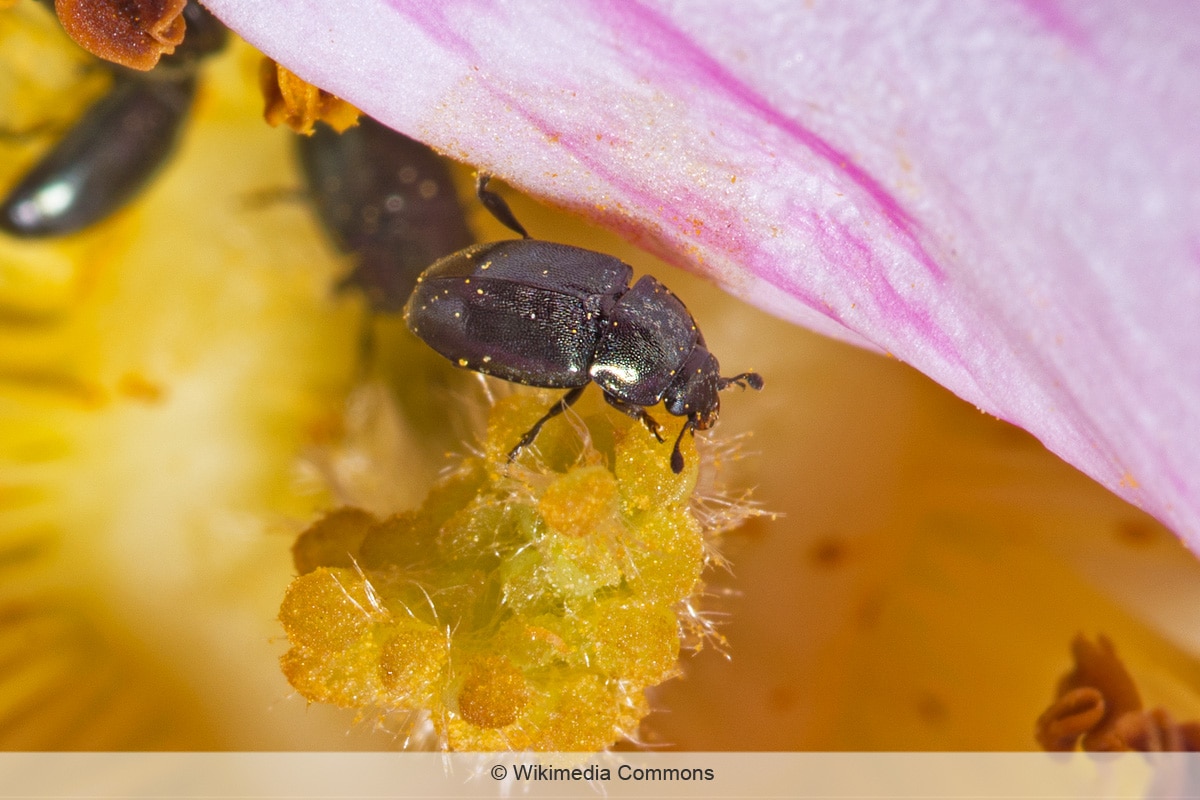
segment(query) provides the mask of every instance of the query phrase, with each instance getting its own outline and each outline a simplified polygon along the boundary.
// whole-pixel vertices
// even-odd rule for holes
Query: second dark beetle
[[[361,288],[374,311],[395,312],[403,308],[421,272],[435,260],[467,246],[474,240],[465,221],[449,171],[440,157],[426,146],[363,115],[358,125],[339,134],[323,124],[317,125],[311,136],[297,136],[298,155],[313,203],[324,226],[340,251],[355,254],[355,268],[340,282],[340,288]]]
[[[0,228],[14,236],[26,238],[61,236],[80,231],[116,212],[136,196],[174,151],[195,96],[198,62],[223,47],[228,34],[222,25],[194,1],[183,10],[188,32],[182,44],[148,73],[113,66],[113,88],[87,111],[55,146],[19,180],[0,205]]]
[[[407,324],[416,335],[458,366],[526,385],[570,389],[523,437],[510,453],[510,461],[533,441],[544,424],[578,400],[589,381],[598,384],[609,404],[642,422],[661,442],[660,426],[644,409],[662,402],[670,414],[687,418],[671,452],[671,468],[679,474],[684,465],[679,445],[685,432],[710,428],[719,417],[719,391],[733,384],[761,389],[762,377],[752,372],[724,378],[689,312],[675,296],[654,278],[646,275],[630,288],[633,268],[613,257],[576,247],[530,239],[503,199],[487,189],[488,176],[480,176],[477,189],[481,202],[504,224],[525,238],[476,245],[441,259],[424,272],[405,309]]]

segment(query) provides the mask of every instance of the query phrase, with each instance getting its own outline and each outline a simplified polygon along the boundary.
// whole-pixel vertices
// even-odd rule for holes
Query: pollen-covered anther
[[[458,710],[464,720],[481,728],[501,728],[511,724],[517,720],[529,701],[529,687],[523,675],[506,657],[493,656],[482,659],[473,665],[459,692],[458,699]]]
[[[304,135],[311,135],[317,121],[324,122],[340,133],[357,124],[360,112],[349,103],[309,83],[270,59],[264,58],[260,70],[260,84],[265,103],[264,118],[271,126],[285,125]]]
[[[543,518],[551,528],[564,535],[576,539],[594,534],[604,525],[606,520],[618,513],[619,489],[615,478],[611,472],[600,466],[593,466],[573,469],[550,484],[541,498],[538,507]]]
[[[447,750],[599,751],[634,733],[650,709],[644,693],[679,673],[682,627],[698,632],[691,640],[714,640],[696,609],[701,571],[709,560],[704,526],[693,512],[693,495],[702,458],[689,456],[689,470],[673,472],[658,440],[645,434],[644,421],[611,410],[596,392],[543,427],[534,457],[514,465],[508,457],[513,445],[545,411],[547,396],[511,395],[495,402],[482,449],[440,479],[420,507],[381,519],[354,508],[339,509],[316,521],[299,539],[295,552],[299,576],[288,589],[280,615],[291,646],[281,662],[287,679],[306,699],[401,716],[424,717]],[[686,428],[684,420],[658,424],[668,433]]]
[[[379,677],[383,687],[397,694],[400,698],[417,703],[428,703],[432,701],[433,689],[448,659],[449,645],[444,634],[435,627],[412,620],[398,622],[395,634],[382,645],[379,657]]]
[[[151,70],[163,55],[171,54],[184,38],[186,25],[182,14],[188,0],[55,0],[55,10],[65,31],[79,45],[100,58],[138,70]]]

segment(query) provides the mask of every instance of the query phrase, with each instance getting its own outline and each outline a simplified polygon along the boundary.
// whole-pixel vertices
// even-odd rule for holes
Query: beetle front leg
[[[516,219],[509,206],[502,196],[488,189],[487,185],[491,178],[490,174],[481,172],[477,174],[476,189],[477,197],[489,212],[500,222],[511,230],[519,234],[525,239],[530,238],[524,227]]]
[[[694,438],[696,427],[696,421],[693,417],[689,417],[680,430],[674,444],[670,460],[670,465],[673,473],[678,474],[682,473],[684,466],[684,460],[680,449],[684,434],[691,431]]]
[[[662,427],[643,407],[618,398],[606,392],[603,398],[613,407],[625,414],[635,419],[639,419],[661,444],[665,441],[661,433]]]
[[[517,458],[522,450],[534,441],[544,424],[565,411],[579,399],[586,387],[586,383],[569,391],[539,419],[508,454],[508,461],[512,462]]]

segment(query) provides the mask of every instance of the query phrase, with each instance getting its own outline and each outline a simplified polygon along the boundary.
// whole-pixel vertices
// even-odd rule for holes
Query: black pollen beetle
[[[475,240],[467,226],[448,167],[432,149],[364,115],[357,125],[340,134],[322,123],[316,126],[311,136],[296,136],[298,159],[305,176],[309,195],[326,232],[340,252],[355,254],[353,270],[339,282],[338,289],[357,288],[364,292],[374,312],[397,312],[402,309],[422,271],[437,259],[464,248]]]
[[[219,21],[193,0],[183,9],[187,33],[183,43],[148,74],[112,65],[113,83],[107,94],[92,105],[58,143],[18,181],[0,205],[0,228],[16,237],[35,238],[65,235],[80,231],[118,211],[135,197],[173,152],[195,98],[197,65],[202,58],[223,48],[228,33]]]
[[[195,79],[155,81],[117,77],[111,90],[88,110],[74,126],[17,184],[0,205],[0,227],[13,236],[28,238],[58,236],[77,232],[107,217],[131,201],[172,152],[195,92]]]
[[[680,445],[684,432],[709,429],[719,418],[719,391],[733,385],[762,389],[763,379],[754,371],[723,378],[692,316],[678,298],[651,276],[644,276],[631,287],[632,267],[613,257],[577,247],[530,239],[501,196],[487,189],[489,176],[480,174],[477,184],[478,199],[501,222],[524,238],[478,244],[438,260],[422,274],[404,311],[409,330],[458,366],[529,386],[570,389],[522,438],[508,455],[511,461],[534,440],[543,425],[577,401],[589,381],[598,384],[609,404],[640,421],[662,442],[660,426],[644,409],[663,402],[669,414],[688,418],[675,441],[670,460],[672,471],[680,474],[684,465]]]

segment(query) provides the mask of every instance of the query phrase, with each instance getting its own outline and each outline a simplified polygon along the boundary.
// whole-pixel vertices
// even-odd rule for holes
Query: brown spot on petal
[[[944,700],[934,693],[927,691],[919,695],[916,700],[915,707],[918,716],[922,721],[931,726],[937,726],[945,723],[949,715],[949,711]]]
[[[185,23],[182,14],[188,0],[55,0],[55,9],[65,31],[79,45],[100,58],[138,70],[151,70],[162,55],[171,53],[184,39]]]
[[[875,628],[882,618],[885,608],[886,598],[883,592],[876,590],[872,590],[863,597],[855,612],[854,618],[856,625],[860,630],[869,631]]]
[[[1162,537],[1164,532],[1160,525],[1149,519],[1138,517],[1124,520],[1116,524],[1116,534],[1119,541],[1133,547],[1143,547],[1153,544]]]
[[[849,549],[845,542],[835,536],[829,536],[817,541],[810,549],[809,554],[810,560],[815,567],[819,569],[832,570],[845,565],[849,556]]]
[[[273,127],[283,124],[304,135],[312,135],[314,123],[320,119],[340,133],[357,124],[360,112],[349,103],[309,83],[270,59],[264,59],[260,69],[260,83],[265,102],[264,117]]]
[[[794,689],[790,686],[786,685],[778,685],[768,695],[767,702],[769,707],[772,711],[783,712],[787,712],[793,710],[797,705],[799,700]]]

